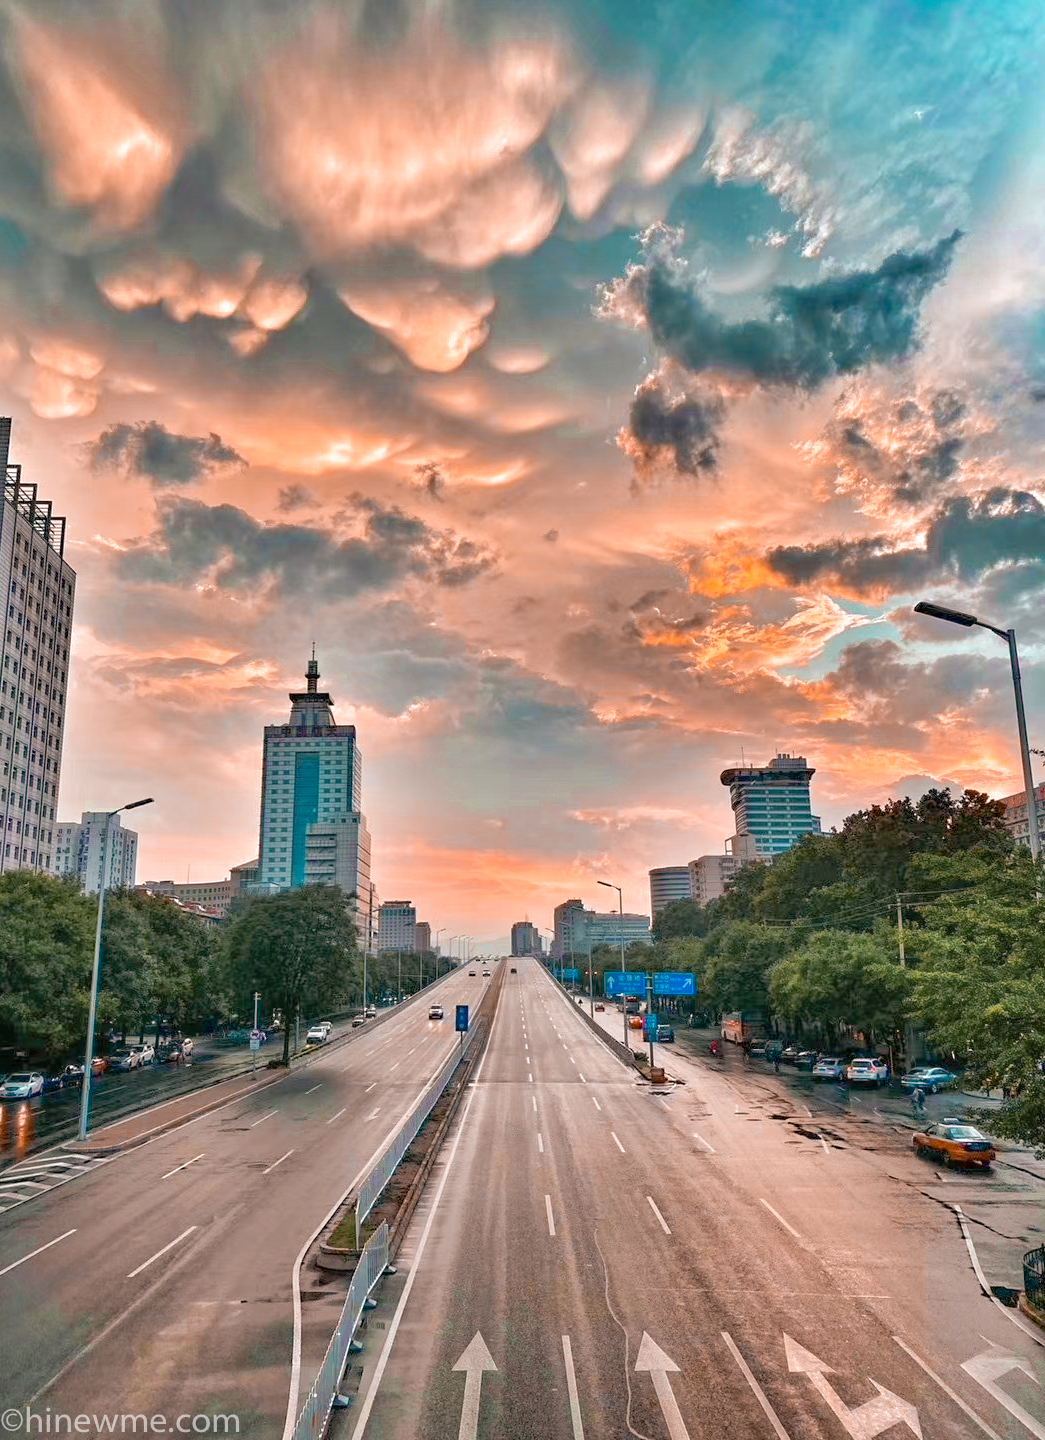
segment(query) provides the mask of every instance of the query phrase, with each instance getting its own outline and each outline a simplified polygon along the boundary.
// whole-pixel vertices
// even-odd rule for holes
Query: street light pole
[[[916,613],[923,614],[969,628],[975,626],[987,629],[1007,642],[1009,651],[1017,718],[1017,722],[1028,815],[1029,841],[1032,857],[1038,859],[1040,847],[1039,830],[1021,681],[1015,633],[1013,629],[1002,629],[971,615],[927,602],[919,602],[914,608]]]
[[[110,823],[115,816],[125,811],[153,803],[153,798],[149,798],[127,804],[107,813],[102,838],[102,869],[97,913],[83,1081],[81,1099],[78,1139],[82,1141],[86,1139],[88,1121],[93,1062],[94,1037],[100,969],[104,901],[108,878]]]
[[[438,979],[439,962],[438,941],[440,935],[444,932],[447,927],[440,927],[435,936],[435,943],[433,947],[433,951],[435,960],[435,978]]]
[[[599,879],[596,883],[617,891],[619,903],[619,924],[621,963],[622,973],[626,973],[624,938],[622,888]],[[624,995],[623,1016],[624,1023],[623,1032],[625,1045],[629,1047],[627,1009],[627,994]]]

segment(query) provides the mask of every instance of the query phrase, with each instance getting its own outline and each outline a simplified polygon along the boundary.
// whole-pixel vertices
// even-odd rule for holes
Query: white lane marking
[[[261,1174],[266,1175],[272,1171],[293,1153],[293,1149],[290,1149],[282,1157],[264,1170]]]
[[[582,1073],[578,1072],[578,1077],[582,1083],[587,1083]]]
[[[394,1071],[402,1062],[398,1060],[395,1064],[389,1067],[389,1072]]]
[[[0,1276],[3,1276],[35,1256],[50,1248],[76,1232],[75,1228],[64,1233],[53,1240],[41,1246],[0,1270]]]
[[[332,1123],[346,1113],[347,1107],[344,1107],[333,1116],[325,1123],[329,1124]]]
[[[708,1151],[713,1154],[717,1153],[713,1147],[697,1132],[692,1132],[694,1138],[700,1142]]]
[[[825,1154],[830,1154],[829,1148],[824,1138],[821,1135],[819,1138]]]
[[[1045,1340],[1032,1324],[1023,1321],[999,1300],[990,1289],[983,1272],[961,1207],[957,1204],[950,1206],[957,1215],[975,1273],[984,1295],[990,1298],[1002,1314],[1038,1344],[1045,1347]]]
[[[179,1243],[198,1228],[194,1225],[189,1227],[177,1237],[130,1273],[126,1278],[134,1278],[149,1266]]]
[[[532,1073],[528,1073],[528,1080],[531,1084],[533,1082],[533,1078]]]
[[[615,1132],[611,1131],[611,1135],[618,1148],[622,1154],[626,1153],[625,1148],[620,1141]]]
[[[791,1440],[788,1434],[777,1415],[730,1335],[722,1330],[721,1335],[746,1380],[780,1440]]]
[[[803,1108],[807,1117],[812,1118],[812,1114],[811,1110],[807,1105],[803,1105],[802,1109]]]
[[[797,1239],[801,1240],[802,1238],[798,1231],[793,1228],[766,1200],[760,1197],[760,1203],[773,1215],[775,1219]]]
[[[535,1096],[531,1096],[532,1104],[535,1114],[537,1110],[537,1105]]]
[[[264,1115],[247,1127],[250,1128],[254,1128],[265,1120],[278,1113],[277,1110],[273,1110]]]
[[[406,1057],[403,1058],[408,1057],[414,1053],[417,1048],[416,1046],[406,1052]]]
[[[593,1103],[597,1109],[601,1111],[602,1108],[597,1098],[593,1094],[592,1099]]]
[[[304,1092],[306,1096],[309,1095],[320,1088],[322,1088],[322,1081],[320,1083],[312,1087],[308,1091]]]
[[[1001,1440],[1000,1436],[977,1415],[971,1408],[941,1377],[898,1336],[893,1336],[894,1341],[904,1350],[943,1391],[991,1440]]]
[[[176,1167],[162,1176],[161,1179],[165,1179],[176,1173],[185,1169],[199,1160],[204,1157],[205,1152],[202,1152],[183,1164]]]
[[[552,1210],[552,1206],[550,1197],[547,1193],[545,1197],[547,1221],[549,1229],[550,1236],[555,1237],[555,1228]]]
[[[668,1226],[652,1197],[648,1196],[646,1198],[665,1233],[670,1236],[672,1232]]]
[[[375,1087],[378,1082],[374,1082],[366,1088],[363,1093],[368,1094]]]
[[[373,1110],[366,1118],[366,1123],[376,1118],[380,1111],[380,1107]]]
[[[562,1343],[566,1370],[571,1419],[573,1431],[573,1440],[584,1440],[584,1435],[580,1411],[577,1385],[572,1354],[571,1341],[569,1335],[562,1335]]]
[[[537,1136],[538,1148],[540,1153],[544,1153],[544,1147],[542,1135],[538,1131]]]

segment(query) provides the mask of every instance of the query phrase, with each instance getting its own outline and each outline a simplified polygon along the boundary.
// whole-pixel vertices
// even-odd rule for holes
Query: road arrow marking
[[[649,1336],[643,1332],[635,1367],[635,1371],[647,1371],[651,1373],[654,1387],[668,1430],[670,1440],[690,1440],[689,1433],[682,1418],[668,1378],[669,1372],[679,1373],[679,1368]]]
[[[453,1372],[464,1371],[466,1376],[458,1440],[476,1440],[478,1425],[480,1396],[482,1375],[484,1371],[497,1371],[497,1367],[479,1331],[475,1335],[459,1359],[452,1367]]]
[[[1013,1369],[1020,1369],[1038,1384],[1037,1377],[1026,1359],[993,1346],[963,1364],[961,1368],[974,1379],[1005,1409],[1039,1440],[1045,1440],[1045,1426],[1025,1410],[1000,1387],[996,1381]]]
[[[923,1440],[916,1407],[889,1391],[872,1379],[871,1383],[880,1394],[854,1410],[848,1407],[826,1379],[826,1375],[834,1372],[827,1364],[784,1334],[785,1351],[790,1373],[804,1373],[854,1440],[870,1440],[898,1423],[905,1423],[918,1439]]]

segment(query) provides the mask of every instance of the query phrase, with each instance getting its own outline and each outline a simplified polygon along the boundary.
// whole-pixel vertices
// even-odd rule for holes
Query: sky
[[[855,809],[941,780],[1002,795],[1022,789],[1007,654],[997,638],[913,615],[920,597],[975,613],[1018,632],[1032,745],[1045,746],[1045,484],[1044,15],[1026,3],[867,3],[455,0],[0,0],[0,412],[14,417],[11,458],[69,520],[67,556],[79,575],[59,818],[153,794],[139,818],[139,878],[216,879],[257,853],[262,727],[284,721],[313,644],[340,723],[356,724],[378,896],[411,899],[434,930],[495,943],[522,917],[550,927],[553,905],[573,895],[608,910],[599,878],[622,886],[625,910],[648,911],[647,869],[719,852],[733,828],[722,768],[798,752],[814,767],[813,808],[827,829]]]

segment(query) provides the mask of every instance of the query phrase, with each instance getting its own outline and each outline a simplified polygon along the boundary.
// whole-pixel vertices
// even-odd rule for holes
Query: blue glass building
[[[721,783],[729,787],[731,804],[735,815],[736,833],[727,843],[727,850],[741,862],[757,859],[766,860],[789,849],[803,835],[821,832],[820,819],[811,813],[810,781],[816,770],[807,765],[805,757],[779,754],[765,767],[733,767],[721,772]]]

